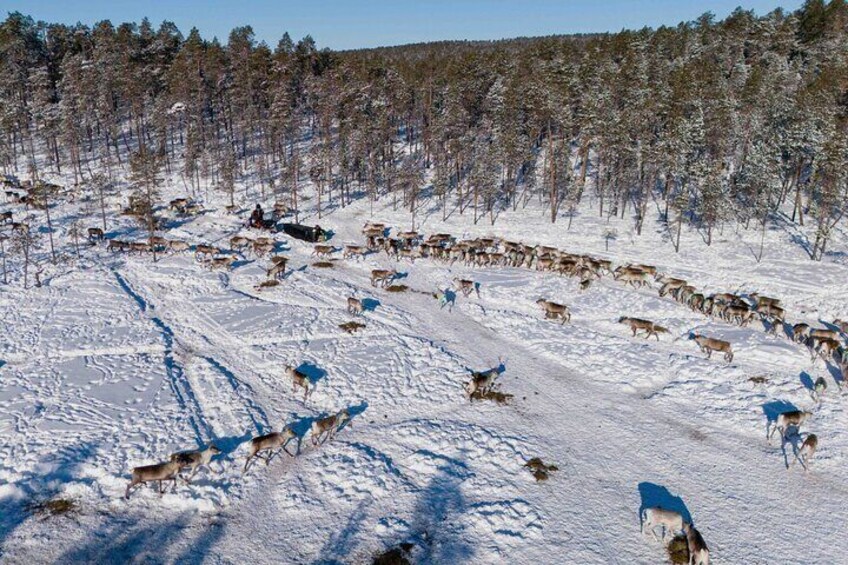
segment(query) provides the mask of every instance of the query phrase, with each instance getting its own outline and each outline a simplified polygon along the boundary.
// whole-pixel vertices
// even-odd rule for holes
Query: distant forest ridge
[[[848,208],[848,9],[844,0],[808,0],[796,13],[777,10],[761,17],[740,8],[719,22],[710,13],[677,26],[599,34],[488,41],[453,41],[338,52],[318,48],[309,36],[295,43],[286,33],[275,47],[257,41],[250,26],[234,28],[225,42],[203,39],[195,28],[185,36],[171,23],[68,25],[40,23],[14,12],[0,26],[0,167],[7,174],[23,174],[33,179],[73,178],[75,186],[108,183],[110,189],[156,201],[164,173],[179,176],[194,195],[211,188],[235,198],[235,187],[248,182],[298,208],[303,190],[315,191],[318,216],[330,206],[346,206],[354,198],[389,199],[414,215],[423,200],[493,223],[499,210],[539,203],[554,222],[571,221],[579,204],[589,197],[600,215],[631,216],[638,234],[651,207],[659,213],[677,247],[684,224],[702,231],[708,245],[715,227],[729,221],[764,230],[776,219],[814,226],[810,257],[819,260]]]

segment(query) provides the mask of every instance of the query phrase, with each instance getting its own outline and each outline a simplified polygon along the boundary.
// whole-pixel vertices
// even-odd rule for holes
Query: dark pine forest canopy
[[[774,11],[762,17],[740,9],[719,22],[710,14],[677,26],[581,36],[559,36],[486,42],[444,42],[340,52],[319,49],[309,36],[295,43],[286,33],[274,47],[257,41],[250,26],[233,29],[226,41],[203,39],[195,28],[185,36],[171,23],[64,25],[39,22],[14,12],[0,25],[0,165],[4,172],[38,179],[60,174],[84,187],[122,176],[154,198],[158,170],[180,176],[192,192],[211,185],[233,197],[235,183],[249,173],[263,193],[289,199],[297,207],[299,186],[309,179],[316,189],[319,205],[345,206],[354,198],[384,198],[411,210],[425,197],[456,206],[475,220],[496,218],[496,210],[521,207],[536,198],[554,221],[570,220],[578,204],[590,197],[600,215],[631,215],[639,233],[650,206],[677,234],[684,223],[703,231],[709,244],[714,226],[732,222],[763,227],[781,213],[790,221],[817,225],[812,258],[821,258],[832,230],[845,213],[848,169],[848,8],[843,0],[808,0],[797,13]]]

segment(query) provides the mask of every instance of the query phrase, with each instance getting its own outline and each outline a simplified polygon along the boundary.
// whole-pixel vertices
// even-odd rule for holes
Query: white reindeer
[[[790,426],[799,427],[807,420],[813,416],[812,412],[795,410],[779,414],[767,437],[770,444],[771,438],[776,430],[780,430],[782,442],[786,440],[786,432]]]
[[[671,532],[673,535],[682,530],[684,523],[681,514],[675,511],[656,507],[643,509],[641,517],[641,532],[643,536],[646,530],[650,532],[656,541],[660,541],[656,534],[655,529],[662,526],[662,540],[664,543],[667,533]]]
[[[364,311],[364,306],[362,301],[354,297],[347,297],[347,309],[350,314],[355,315],[361,315]]]
[[[473,401],[474,395],[478,393],[484,394],[491,389],[495,380],[501,372],[496,368],[481,372],[472,372],[471,376],[471,380],[466,383],[464,387],[469,399],[469,402]]]

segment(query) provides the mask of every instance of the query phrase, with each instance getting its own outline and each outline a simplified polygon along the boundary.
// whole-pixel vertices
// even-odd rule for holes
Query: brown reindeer
[[[212,246],[203,244],[199,244],[195,246],[195,259],[207,258],[206,259],[219,253],[221,251],[216,247]]]
[[[107,246],[107,250],[111,252],[125,252],[129,250],[130,244],[127,242],[119,240],[110,240]]]
[[[263,281],[254,286],[254,290],[261,291],[265,289],[275,287],[280,285],[279,281],[275,279]]]
[[[96,241],[102,241],[105,237],[102,229],[94,227],[95,228],[88,228],[87,232],[88,236],[88,240],[93,243]]]
[[[178,240],[169,240],[168,243],[168,247],[170,251],[175,252],[180,252],[189,250],[190,246],[187,242]]]
[[[281,432],[274,432],[253,438],[250,443],[248,456],[243,471],[244,474],[247,470],[251,460],[255,457],[264,459],[267,466],[273,457],[280,451],[284,451],[293,458],[295,454],[290,453],[286,448],[287,444],[298,436],[290,427],[286,426]],[[266,457],[259,454],[264,451],[272,451]]]
[[[569,322],[571,318],[571,314],[567,306],[556,303],[544,299],[540,299],[535,302],[541,306],[545,314],[545,319],[560,319],[562,324]]]
[[[479,300],[480,297],[479,284],[475,283],[475,281],[466,279],[454,278],[454,282],[459,286],[459,290],[460,290],[466,298],[473,292],[475,292]]]
[[[652,334],[659,341],[658,333],[668,333],[667,329],[651,321],[637,318],[626,317],[622,317],[617,321],[622,324],[628,325],[631,329],[634,337],[636,336],[637,332],[641,330],[646,332],[645,339],[648,339]]]
[[[213,257],[209,265],[209,269],[217,269],[219,268],[228,270],[232,268],[233,264],[237,261],[238,257],[234,256],[227,256]]]
[[[274,263],[266,272],[266,276],[270,279],[279,279],[284,277],[287,265],[286,261],[280,261]]]
[[[294,367],[290,365],[286,365],[285,372],[292,382],[292,389],[294,393],[299,388],[304,389],[304,400],[306,400],[310,392],[312,385],[308,375],[298,370]]]
[[[698,530],[689,523],[684,522],[682,528],[686,536],[687,544],[690,556],[689,561],[689,565],[709,565],[710,560],[709,555],[709,550],[703,538]]]
[[[396,278],[398,274],[396,270],[386,270],[376,269],[371,271],[371,285],[375,287],[379,284],[383,287],[385,287],[389,284]]]
[[[345,245],[343,253],[343,258],[346,259],[353,257],[362,257],[366,255],[369,250],[366,246],[356,245]]]
[[[243,236],[232,236],[229,241],[230,247],[234,250],[243,251],[251,246],[253,242],[251,239]]]
[[[355,315],[361,315],[364,311],[364,306],[362,301],[354,297],[347,297],[347,309],[350,314]]]
[[[159,494],[162,495],[164,491],[162,487],[163,481],[173,481],[175,488],[178,474],[182,467],[178,462],[172,461],[168,462],[138,467],[133,468],[131,480],[127,487],[125,494],[125,499],[129,499],[131,490],[137,485],[149,482],[157,481]]]
[[[315,245],[312,255],[317,257],[325,259],[330,257],[336,250],[334,246],[328,245]]]
[[[695,333],[689,335],[698,345],[702,352],[706,353],[708,359],[711,358],[711,353],[715,351],[724,352],[724,359],[728,362],[732,362],[733,358],[733,353],[731,345],[729,342],[713,338],[706,337]]]
[[[332,439],[341,427],[347,423],[352,426],[350,414],[347,410],[344,410],[334,415],[322,419],[316,420],[312,423],[311,430],[311,440],[313,445],[316,446]],[[326,435],[322,442],[321,438],[325,433]]]

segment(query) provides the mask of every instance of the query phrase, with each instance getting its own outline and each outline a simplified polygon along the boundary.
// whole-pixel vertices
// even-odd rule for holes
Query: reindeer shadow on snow
[[[365,298],[361,300],[363,307],[364,312],[374,312],[382,304],[379,300],[371,298]]]
[[[310,362],[302,362],[295,370],[306,376],[309,381],[310,388],[315,386],[318,382],[327,376],[327,371]]]
[[[771,444],[771,437],[775,431],[780,432],[781,450],[787,470],[790,465],[789,455],[786,449],[787,443],[791,445],[794,458],[798,458],[805,437],[811,434],[801,433],[800,426],[811,416],[811,412],[801,412],[794,404],[784,401],[776,401],[763,404],[762,409],[767,418],[766,429],[766,440]],[[805,386],[809,385],[804,381],[812,381],[811,377],[806,373],[801,373],[801,379]]]

